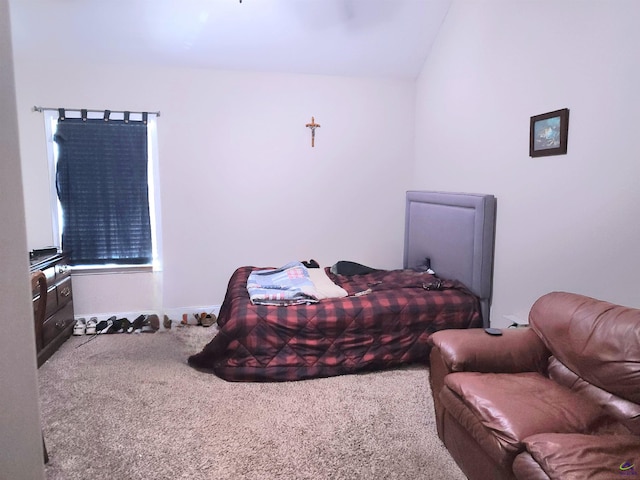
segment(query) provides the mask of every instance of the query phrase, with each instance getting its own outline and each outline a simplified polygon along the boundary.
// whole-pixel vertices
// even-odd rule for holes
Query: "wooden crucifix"
[[[313,116],[312,115],[312,119],[311,123],[306,124],[306,127],[311,129],[312,133],[311,146],[314,147],[315,133],[316,128],[320,127],[320,124],[315,123],[315,120]]]

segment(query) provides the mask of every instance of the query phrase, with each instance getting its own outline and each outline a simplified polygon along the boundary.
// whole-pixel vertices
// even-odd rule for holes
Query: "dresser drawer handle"
[[[64,297],[68,297],[71,293],[71,289],[68,287],[64,287],[61,291],[61,295]]]
[[[61,274],[65,273],[68,271],[69,267],[68,265],[58,265],[57,268],[58,272],[56,273]]]
[[[65,323],[64,319],[60,319],[56,321],[55,325],[58,330],[64,329],[65,325]]]

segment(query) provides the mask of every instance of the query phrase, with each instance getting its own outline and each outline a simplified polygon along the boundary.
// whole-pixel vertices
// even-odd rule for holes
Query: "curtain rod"
[[[84,109],[68,108],[64,108],[65,111],[76,111],[80,112],[82,110],[86,110],[87,112],[100,113],[105,112],[105,109],[100,110],[94,109]],[[42,112],[46,110],[58,111],[59,108],[46,107],[34,106],[33,109],[34,112]],[[160,115],[160,111],[156,111],[154,112],[145,112],[151,114],[153,114],[159,117]],[[145,113],[140,111],[131,111],[128,113],[140,114]],[[111,111],[111,113],[124,113],[125,111],[114,110],[116,111]]]

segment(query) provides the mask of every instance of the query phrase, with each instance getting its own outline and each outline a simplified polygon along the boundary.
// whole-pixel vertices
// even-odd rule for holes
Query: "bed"
[[[188,362],[193,368],[212,373],[228,381],[291,381],[384,369],[417,362],[427,363],[429,351],[428,339],[434,331],[451,328],[474,328],[488,325],[490,310],[496,199],[490,195],[416,191],[408,191],[406,195],[405,236],[403,268],[395,270],[376,270],[358,275],[333,274],[328,266],[323,273],[347,292],[347,296],[292,306],[252,304],[247,288],[248,277],[259,268],[252,266],[239,267],[232,275],[217,320],[218,332],[200,352],[189,357]],[[427,265],[435,271],[435,275],[427,271]]]

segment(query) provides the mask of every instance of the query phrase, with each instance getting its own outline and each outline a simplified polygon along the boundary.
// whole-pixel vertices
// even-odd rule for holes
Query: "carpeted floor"
[[[437,437],[426,367],[412,367],[375,373],[284,383],[230,383],[188,367],[185,360],[209,341],[215,331],[194,325],[150,334],[121,334],[101,336],[82,346],[88,337],[71,337],[39,370],[43,429],[50,460],[46,468],[46,479],[74,480],[247,479],[465,479]]]

